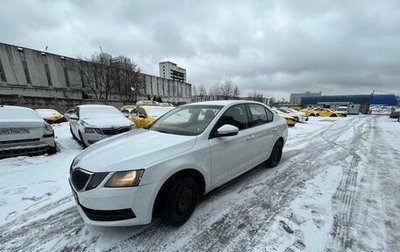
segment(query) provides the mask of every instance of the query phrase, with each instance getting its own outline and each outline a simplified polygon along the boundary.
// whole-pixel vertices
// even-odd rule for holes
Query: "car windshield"
[[[115,107],[109,106],[91,106],[89,107],[81,107],[80,110],[80,117],[83,118],[89,118],[108,117],[119,117],[123,116],[121,112],[117,109]]]
[[[167,133],[181,135],[189,135],[191,136],[198,135],[204,131],[210,123],[223,107],[224,106],[208,105],[185,105],[177,108],[171,111],[162,117],[158,120],[151,126],[148,128],[151,130]]]
[[[159,117],[163,115],[175,107],[147,107],[146,110],[149,116],[152,117]]]

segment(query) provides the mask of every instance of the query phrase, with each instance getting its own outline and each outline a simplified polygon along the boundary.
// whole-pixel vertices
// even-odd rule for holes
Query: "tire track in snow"
[[[357,135],[355,142],[350,144],[352,150],[353,160],[352,165],[345,169],[342,180],[332,201],[334,208],[334,224],[331,231],[332,240],[327,245],[327,251],[342,251],[346,250],[365,251],[400,251],[400,226],[397,220],[400,219],[399,210],[400,210],[399,183],[397,179],[400,175],[399,171],[396,168],[396,174],[393,174],[393,168],[398,167],[399,158],[398,153],[385,139],[380,133],[381,129],[378,123],[379,117],[368,117],[363,124],[359,124],[354,128]]]
[[[365,155],[364,159],[368,166],[365,170],[360,189],[360,195],[358,203],[355,207],[355,213],[352,220],[352,226],[350,236],[354,240],[351,249],[362,251],[375,251],[379,250],[384,251],[400,251],[400,224],[398,220],[400,219],[400,197],[399,193],[400,185],[399,179],[400,175],[398,165],[400,162],[399,151],[393,148],[387,139],[394,136],[391,134],[384,136],[387,133],[378,122],[387,118],[375,116],[372,122],[371,129],[365,136],[365,141],[374,144],[368,144],[365,152],[374,155]]]
[[[339,144],[337,145],[346,150],[351,156],[351,160],[349,166],[343,166],[343,172],[342,179],[335,193],[332,198],[332,203],[334,212],[333,219],[333,225],[330,233],[331,239],[327,244],[327,250],[330,251],[344,250],[351,247],[354,240],[349,236],[353,214],[354,205],[358,198],[359,177],[360,169],[359,165],[361,158],[357,152],[366,145],[362,141],[362,136],[366,134],[371,127],[371,119],[368,117],[364,117],[363,120],[352,121],[358,123],[352,125],[353,137],[349,143],[344,146]]]

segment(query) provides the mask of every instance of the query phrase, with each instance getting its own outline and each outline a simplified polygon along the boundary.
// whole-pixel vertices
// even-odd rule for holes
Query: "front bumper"
[[[76,191],[73,186],[70,180],[69,180],[73,194],[77,203],[78,210],[82,217],[85,223],[98,226],[132,226],[149,224],[152,219],[152,213],[154,201],[157,194],[157,188],[156,184],[145,185],[143,186],[119,188],[105,188],[103,186],[110,177],[106,177],[102,183],[96,188],[86,191]]]

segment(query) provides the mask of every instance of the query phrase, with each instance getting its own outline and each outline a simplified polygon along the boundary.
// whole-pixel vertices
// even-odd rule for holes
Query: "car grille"
[[[84,188],[88,182],[91,176],[91,174],[78,168],[74,170],[73,169],[71,176],[72,184],[74,185],[75,189],[79,191],[84,189]]]
[[[123,128],[107,129],[102,129],[103,134],[108,135],[113,135],[118,134],[129,131],[130,128],[128,127],[121,127]]]
[[[0,144],[11,144],[20,143],[35,142],[41,140],[38,138],[34,139],[26,139],[16,140],[0,141]]]

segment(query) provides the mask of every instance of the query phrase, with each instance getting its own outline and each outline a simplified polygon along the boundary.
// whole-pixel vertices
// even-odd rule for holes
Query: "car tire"
[[[311,115],[310,113],[310,116],[314,116],[316,115],[312,113]]]
[[[278,140],[275,144],[271,152],[271,154],[269,158],[266,162],[266,164],[267,166],[273,168],[271,167],[276,167],[280,162],[282,155],[283,146],[283,142],[280,140]]]
[[[48,155],[52,155],[56,153],[57,152],[57,148],[55,145],[54,147],[50,147],[48,151],[47,152]]]
[[[337,115],[335,114],[333,114],[329,117],[337,117]]]
[[[168,225],[173,226],[179,226],[185,223],[190,217],[193,213],[199,199],[199,187],[195,179],[191,177],[184,177],[179,179],[175,185],[171,189],[171,190],[167,196],[162,218],[164,222]]]
[[[318,117],[321,115],[319,114],[314,115],[317,117]]]
[[[74,134],[71,127],[70,128],[70,132],[72,136],[73,139],[75,140],[79,140]]]
[[[86,144],[82,136],[81,132],[79,132],[79,134],[80,140],[79,138],[81,145],[84,147],[82,148],[86,148],[89,146],[87,145]]]

